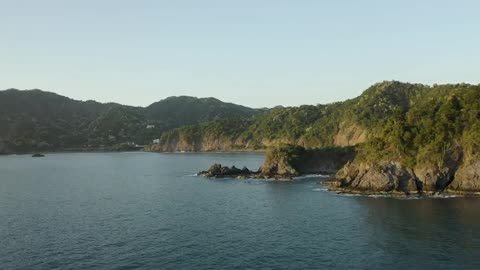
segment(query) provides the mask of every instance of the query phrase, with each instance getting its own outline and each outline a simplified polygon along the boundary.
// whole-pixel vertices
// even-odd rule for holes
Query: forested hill
[[[215,98],[198,98],[187,96],[179,96],[177,97],[170,97],[152,104],[145,109],[146,116],[150,119],[155,119],[162,122],[164,126],[169,128],[198,123],[205,122],[212,120],[222,119],[237,118],[248,119],[255,115],[258,115],[259,111],[254,109],[239,105],[223,102]]]
[[[239,119],[235,122],[215,121],[180,128],[164,133],[161,139],[161,143],[152,148],[161,151],[173,151],[177,150],[190,151],[201,151],[231,149],[260,149],[280,143],[299,145],[309,148],[338,145],[354,145],[365,142],[369,136],[379,132],[388,120],[398,114],[404,114],[417,99],[421,99],[423,94],[436,91],[437,87],[431,87],[419,84],[412,84],[390,81],[376,84],[365,90],[361,96],[346,101],[323,105],[305,105],[298,107],[276,107],[263,115],[254,119]],[[449,89],[458,87],[453,86],[445,86]]]
[[[0,153],[67,150],[86,149],[115,149],[119,147],[126,147],[128,143],[141,145],[150,143],[154,139],[159,138],[164,131],[182,126],[200,123],[213,120],[242,118],[249,119],[262,113],[263,111],[229,103],[225,103],[213,98],[197,98],[184,96],[168,98],[155,103],[145,108],[128,106],[112,103],[100,103],[93,101],[78,101],[52,93],[39,90],[31,90],[21,91],[14,89],[0,91]]]

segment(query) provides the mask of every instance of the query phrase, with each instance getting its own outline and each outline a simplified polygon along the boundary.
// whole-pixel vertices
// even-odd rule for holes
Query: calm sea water
[[[260,165],[263,157],[257,154],[164,154],[142,153],[83,153],[79,154],[51,154],[37,159],[26,156],[0,156],[0,269],[345,269],[480,269],[480,199],[459,198],[408,200],[341,196],[324,191],[314,178],[285,183],[259,181],[211,180],[191,175],[215,162],[255,168]]]

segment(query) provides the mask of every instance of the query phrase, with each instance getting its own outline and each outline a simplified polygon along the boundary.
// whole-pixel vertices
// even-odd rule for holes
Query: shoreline
[[[132,151],[127,150],[117,151],[113,150],[97,149],[94,149],[90,150],[68,150],[48,151],[43,151],[23,152],[16,152],[0,153],[0,156],[15,155],[32,155],[37,153],[46,154],[70,153],[112,153],[133,152],[144,152],[146,151],[138,150],[130,150]]]
[[[146,152],[150,153],[167,154],[210,154],[208,153],[215,154],[223,154],[221,153],[228,154],[248,153],[264,154],[267,152],[264,150],[240,150],[238,151],[181,151],[169,152],[149,151],[143,151]]]
[[[168,152],[152,151],[148,151],[143,149],[137,150],[111,150],[99,148],[97,149],[71,149],[50,151],[39,151],[17,152],[4,152],[0,153],[0,156],[15,155],[31,155],[37,153],[47,154],[64,153],[109,153],[142,152],[148,153],[169,154],[205,154],[212,153],[212,154],[219,153],[217,154],[223,153],[227,154],[246,153],[254,153],[263,154],[267,151],[263,150],[242,150],[220,151],[182,151]]]
[[[203,171],[196,174],[194,176],[215,180],[220,180],[224,179],[233,180],[253,180],[273,182],[284,182],[303,181],[306,179],[323,178],[315,183],[326,188],[325,191],[335,194],[349,196],[358,196],[374,198],[380,198],[413,199],[446,198],[480,198],[480,192],[470,191],[463,191],[445,190],[441,192],[431,191],[426,191],[421,193],[417,192],[408,193],[400,191],[377,191],[359,190],[337,187],[338,183],[335,178],[334,174],[312,174],[290,175],[263,175],[259,172],[253,172],[242,174],[230,174],[208,175],[208,171]]]
[[[368,197],[400,198],[438,198],[473,197],[480,198],[480,191],[465,191],[445,190],[440,192],[436,191],[413,192],[409,193],[404,192],[400,191],[379,191],[357,190],[349,188],[344,188],[336,186],[339,183],[333,180],[329,180],[319,181],[318,184],[323,186],[327,188],[327,191],[341,195],[363,196]]]
[[[267,150],[265,149],[242,149],[234,150],[236,149],[232,149],[230,150],[216,150],[196,151],[185,151],[181,150],[177,151],[162,151],[142,150],[146,152],[159,153],[266,153]]]

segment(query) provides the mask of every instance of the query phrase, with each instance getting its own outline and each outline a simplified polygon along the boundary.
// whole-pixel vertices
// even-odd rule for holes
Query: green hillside
[[[23,152],[90,149],[125,149],[119,146],[128,144],[147,144],[160,137],[162,133],[168,130],[190,124],[194,124],[212,120],[219,120],[232,117],[248,119],[262,113],[261,111],[229,103],[225,103],[213,98],[173,97],[154,103],[146,108],[126,106],[113,103],[104,104],[93,101],[78,101],[52,93],[39,90],[20,91],[15,89],[0,91],[0,153],[15,152]]]
[[[270,110],[261,116],[250,120],[247,126],[242,119],[232,120],[230,132],[228,136],[221,131],[222,127],[217,122],[213,122],[181,128],[163,135],[162,142],[156,149],[167,149],[188,150],[181,148],[201,141],[208,146],[208,138],[220,139],[214,135],[218,132],[224,134],[221,138],[224,143],[220,148],[237,149],[261,149],[280,143],[299,145],[308,148],[314,148],[330,146],[341,146],[354,145],[366,142],[368,138],[380,135],[383,131],[384,126],[400,115],[405,115],[418,99],[422,99],[422,95],[431,95],[436,88],[418,84],[411,84],[392,81],[379,83],[369,88],[359,97],[346,101],[323,105],[306,105],[298,107],[278,107]],[[222,150],[206,148],[202,150]]]

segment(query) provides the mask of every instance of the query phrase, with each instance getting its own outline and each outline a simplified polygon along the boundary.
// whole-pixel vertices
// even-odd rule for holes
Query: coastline
[[[164,154],[173,154],[177,153],[188,154],[197,154],[206,153],[204,154],[213,153],[219,153],[217,154],[223,153],[227,154],[244,153],[252,153],[265,154],[266,152],[266,150],[238,150],[218,151],[220,150],[212,151],[175,151],[171,152],[163,151],[151,151],[141,150],[144,152]]]
[[[0,156],[15,155],[31,155],[37,153],[47,154],[66,153],[111,153],[130,152],[146,152],[142,150],[119,150],[119,151],[104,149],[91,149],[87,150],[75,149],[67,149],[69,150],[42,151],[14,152],[0,153]]]
[[[411,192],[409,193],[394,190],[392,191],[376,191],[362,190],[347,188],[340,187],[340,181],[334,177],[330,179],[326,179],[318,182],[318,184],[323,186],[327,188],[327,191],[338,194],[347,195],[353,195],[369,197],[377,197],[406,198],[443,198],[466,197],[480,197],[480,192],[470,191],[471,192],[465,191],[445,190],[440,192],[438,191]]]
[[[262,154],[266,153],[266,150],[240,150],[218,151],[176,151],[172,152],[154,151],[149,151],[144,149],[134,150],[111,150],[107,148],[99,148],[91,149],[79,148],[77,149],[68,149],[41,151],[12,152],[1,152],[0,156],[11,155],[31,155],[37,153],[49,154],[60,153],[110,153],[133,152],[143,152],[147,153],[170,154],[188,154],[211,153],[224,153],[229,154],[229,153],[233,154],[238,153],[255,153]]]

